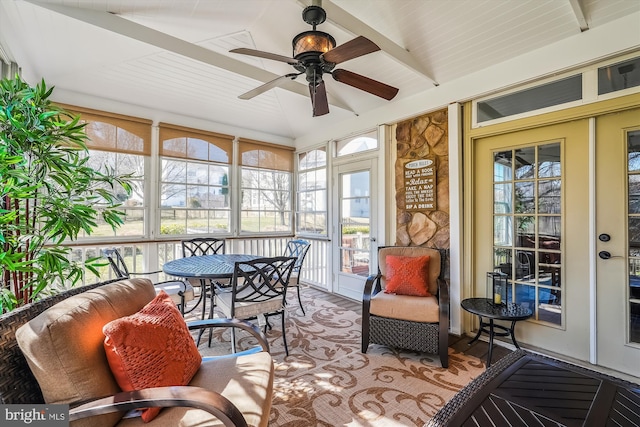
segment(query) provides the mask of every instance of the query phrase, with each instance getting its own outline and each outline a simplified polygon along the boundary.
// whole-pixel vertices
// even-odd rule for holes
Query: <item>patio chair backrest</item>
[[[299,275],[305,258],[310,248],[310,242],[302,239],[298,239],[294,240],[290,240],[287,244],[283,256],[288,257],[296,257],[296,261],[292,271],[295,275]]]
[[[286,295],[287,286],[292,271],[296,261],[296,257],[275,257],[271,258],[260,258],[249,261],[236,263],[232,280],[233,306],[240,304],[254,303],[258,303],[274,299],[284,299]]]
[[[194,256],[218,254],[225,254],[225,240],[217,238],[192,238],[194,239],[184,240],[181,242],[182,246],[182,251],[183,257]]]
[[[110,248],[108,249],[103,249],[102,252],[103,256],[108,260],[111,267],[117,279],[118,278],[123,278],[127,279],[130,278],[130,273],[126,264],[119,250],[115,248]]]

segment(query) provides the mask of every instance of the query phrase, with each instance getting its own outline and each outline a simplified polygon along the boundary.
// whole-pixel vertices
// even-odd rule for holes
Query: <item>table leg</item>
[[[513,321],[510,330],[511,338],[514,345],[517,349],[521,349],[516,341],[514,332],[516,321]]]
[[[482,317],[478,315],[479,321],[479,327],[478,331],[476,335],[468,344],[469,345],[473,344],[476,340],[477,341],[481,334],[482,333],[483,325]]]
[[[206,307],[206,303],[208,296],[209,291],[208,286],[210,285],[211,281],[207,279],[200,279],[200,284],[202,303],[202,312],[201,317],[203,321],[205,319]],[[196,345],[199,346],[200,344],[200,340],[205,330],[201,328],[199,331],[197,340]],[[213,304],[213,298],[211,302]]]
[[[490,319],[490,324],[489,322],[490,327],[489,332],[489,347],[487,359],[487,368],[490,367],[491,363],[492,355],[493,344],[494,332],[494,323],[493,319]]]

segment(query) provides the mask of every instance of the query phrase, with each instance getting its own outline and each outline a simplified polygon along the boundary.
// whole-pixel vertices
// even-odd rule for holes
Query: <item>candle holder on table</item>
[[[487,272],[487,298],[491,301],[493,305],[500,306],[506,305],[508,303],[507,284],[507,274],[500,272]]]

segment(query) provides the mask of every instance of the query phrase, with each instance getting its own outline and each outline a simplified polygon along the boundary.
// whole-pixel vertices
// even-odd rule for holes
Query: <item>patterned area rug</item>
[[[279,316],[271,319],[272,328],[267,334],[275,364],[274,394],[270,422],[270,427],[319,426],[328,427],[347,426],[351,427],[422,426],[461,388],[484,371],[484,363],[478,359],[450,350],[449,369],[442,369],[437,355],[427,355],[415,352],[393,350],[383,346],[371,345],[366,355],[360,352],[360,316],[355,312],[343,309],[327,301],[304,299],[306,317],[301,314],[295,294],[288,297],[287,333],[289,356],[285,356]],[[204,338],[199,346],[203,354],[214,354],[219,351],[229,351],[229,337],[225,334],[214,334],[213,344],[209,348]],[[239,348],[252,345],[250,337],[238,337]]]

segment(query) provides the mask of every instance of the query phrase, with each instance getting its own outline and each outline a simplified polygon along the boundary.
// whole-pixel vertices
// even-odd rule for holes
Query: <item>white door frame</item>
[[[376,259],[378,242],[379,209],[380,191],[378,187],[378,166],[376,158],[370,157],[366,158],[352,158],[347,162],[342,162],[334,165],[332,172],[332,189],[331,193],[333,226],[332,225],[331,240],[336,242],[332,247],[332,270],[331,291],[355,299],[360,299],[361,295],[351,292],[350,296],[340,290],[340,279],[347,279],[354,284],[360,280],[358,276],[341,272],[340,265],[340,213],[341,209],[340,202],[342,195],[340,189],[340,175],[347,173],[361,171],[369,171],[369,204],[370,248],[369,261],[370,271],[377,269]],[[363,288],[366,277],[361,278]]]

